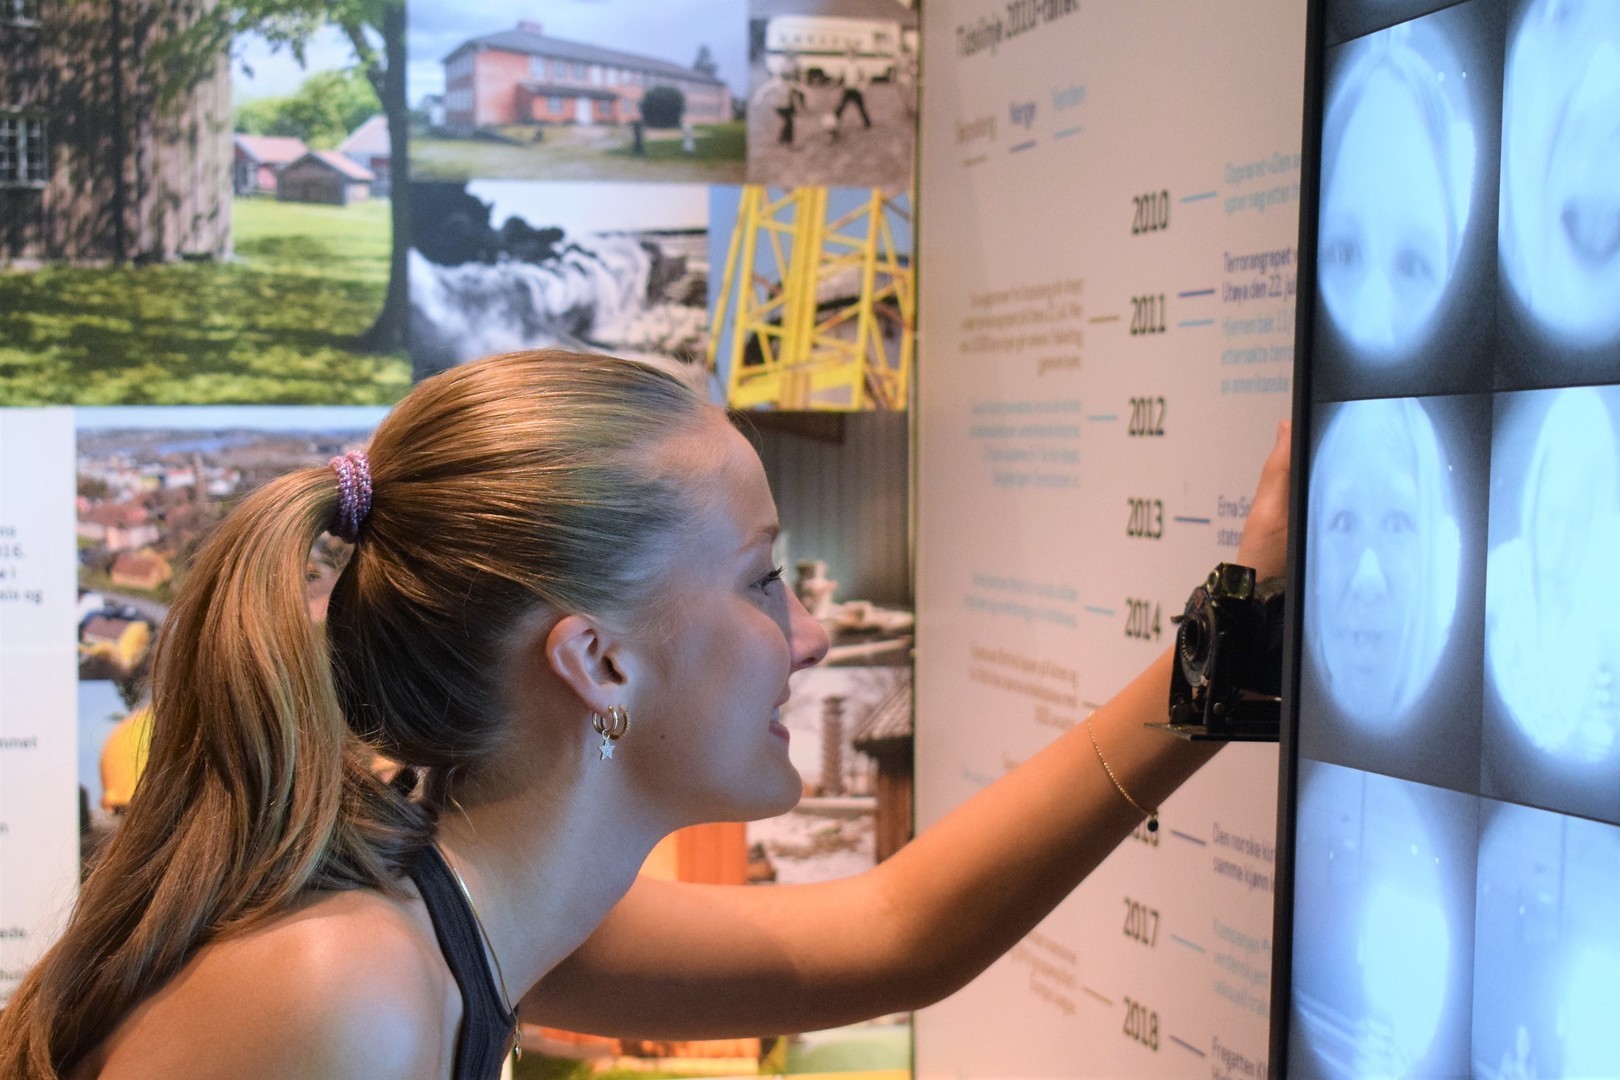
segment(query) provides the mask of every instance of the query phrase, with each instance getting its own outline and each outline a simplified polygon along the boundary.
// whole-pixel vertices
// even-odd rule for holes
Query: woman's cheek
[[[1426,546],[1414,531],[1391,537],[1381,558],[1393,602],[1405,609],[1415,606],[1419,598],[1417,594],[1423,578],[1420,568],[1426,552]]]

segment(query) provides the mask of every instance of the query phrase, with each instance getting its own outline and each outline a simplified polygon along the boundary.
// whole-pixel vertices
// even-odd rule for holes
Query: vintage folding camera
[[[1178,626],[1167,723],[1150,725],[1192,740],[1277,741],[1280,733],[1280,699],[1284,613],[1284,582],[1280,577],[1257,582],[1252,568],[1223,562],[1212,571],[1206,582],[1192,593],[1182,615],[1173,620]]]

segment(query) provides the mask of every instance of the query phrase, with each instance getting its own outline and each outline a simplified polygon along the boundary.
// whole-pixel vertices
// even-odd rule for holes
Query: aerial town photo
[[[77,532],[80,595],[78,632],[81,679],[141,682],[146,672],[152,642],[199,543],[239,500],[263,483],[296,467],[315,465],[364,444],[382,410],[359,408],[87,408],[78,413]],[[326,595],[348,549],[335,543],[312,550],[309,599],[313,616],[322,615]]]

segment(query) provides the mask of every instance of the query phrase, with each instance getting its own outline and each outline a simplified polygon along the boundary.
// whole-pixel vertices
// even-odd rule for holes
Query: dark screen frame
[[[1276,868],[1270,990],[1269,1076],[1285,1075],[1291,1011],[1294,869],[1298,772],[1298,734],[1303,618],[1304,563],[1307,532],[1305,528],[1309,473],[1307,458],[1313,441],[1311,363],[1317,302],[1315,288],[1322,143],[1323,81],[1327,31],[1324,0],[1307,0],[1303,99],[1301,176],[1293,381],[1290,498],[1280,737]]]

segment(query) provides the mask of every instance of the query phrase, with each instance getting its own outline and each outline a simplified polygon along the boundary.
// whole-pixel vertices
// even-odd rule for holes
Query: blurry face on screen
[[[1620,739],[1620,707],[1613,684],[1620,667],[1620,639],[1615,616],[1620,597],[1612,562],[1620,544],[1620,455],[1605,399],[1614,390],[1579,387],[1533,393],[1553,400],[1527,444],[1525,412],[1510,413],[1502,426],[1513,446],[1530,446],[1527,459],[1507,452],[1493,465],[1505,489],[1517,487],[1520,499],[1516,536],[1510,533],[1493,547],[1488,568],[1489,667],[1495,687],[1515,722],[1536,747],[1568,760],[1598,762],[1612,753]]]
[[[1311,566],[1309,594],[1315,642],[1324,675],[1336,704],[1345,712],[1377,727],[1395,722],[1431,676],[1449,628],[1449,606],[1440,603],[1448,588],[1437,579],[1437,549],[1455,541],[1456,524],[1441,507],[1450,501],[1441,479],[1439,446],[1431,423],[1416,403],[1405,399],[1352,402],[1338,409],[1318,452],[1311,479]]]
[[[1509,45],[1504,87],[1501,249],[1504,271],[1516,295],[1544,329],[1576,346],[1597,346],[1620,334],[1620,6],[1609,0],[1534,0],[1526,8]]]
[[[1385,365],[1407,358],[1427,339],[1454,271],[1472,188],[1473,120],[1462,92],[1447,85],[1445,75],[1461,69],[1444,37],[1405,26],[1374,34],[1351,47],[1331,88],[1324,128],[1324,169],[1318,249],[1318,281],[1325,308],[1336,327],[1363,361]]]
[[[1319,261],[1323,298],[1348,337],[1369,352],[1387,356],[1408,347],[1422,332],[1437,307],[1450,271],[1447,214],[1441,174],[1414,98],[1390,71],[1372,74],[1348,124],[1324,198]]]
[[[1326,603],[1323,641],[1329,666],[1336,678],[1361,696],[1380,696],[1376,688],[1403,650],[1413,617],[1419,580],[1418,498],[1409,447],[1365,445],[1359,467],[1334,476],[1326,483],[1320,511],[1327,519],[1318,554],[1322,562],[1322,600]]]

